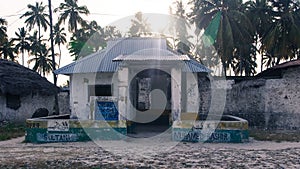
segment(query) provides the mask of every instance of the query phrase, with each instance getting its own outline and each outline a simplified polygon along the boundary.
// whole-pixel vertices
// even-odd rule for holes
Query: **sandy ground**
[[[0,142],[0,168],[170,168],[243,168],[300,168],[300,143],[294,142],[280,142],[282,143],[256,141],[252,140],[248,143],[236,144],[204,143],[175,143],[161,140],[156,143],[147,145],[146,143],[140,144],[134,140],[118,141],[111,141],[91,142],[62,143],[40,144],[22,143],[24,137],[16,139]],[[167,145],[173,145],[168,147]]]

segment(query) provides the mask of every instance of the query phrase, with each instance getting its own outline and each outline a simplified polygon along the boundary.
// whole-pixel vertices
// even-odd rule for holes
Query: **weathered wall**
[[[88,88],[89,85],[102,84],[107,84],[111,85],[113,83],[112,79],[113,77],[113,73],[101,73],[95,74],[89,73],[91,74],[73,74],[70,78],[71,83],[70,88],[70,107],[72,114],[73,115],[78,117],[79,118],[84,119],[88,119],[89,113],[85,113],[90,111],[89,103]],[[117,96],[118,91],[114,89],[116,89],[116,87],[114,87],[113,96]]]
[[[243,118],[247,119],[252,127],[267,129],[292,130],[296,129],[300,129],[300,82],[300,73],[299,68],[291,68],[283,71],[283,78],[279,79],[262,79],[243,81],[239,83],[233,84],[231,88],[227,88],[227,92],[226,105],[224,110],[224,114],[229,114],[236,115]]]
[[[235,84],[233,80],[231,88],[227,89],[226,98],[226,104],[224,110],[224,114],[237,115],[235,116],[241,117],[248,120],[250,126],[255,127],[264,128],[266,127],[265,118],[264,113],[265,115],[265,86],[266,80],[262,79],[257,80],[245,81]]]
[[[198,75],[198,81],[199,99],[199,113],[203,114],[207,114],[209,111],[211,100],[211,86],[210,79],[206,76],[199,74]]]
[[[60,114],[69,114],[71,113],[70,104],[70,96],[68,92],[60,92],[58,95],[59,110]]]
[[[21,102],[21,106],[19,109],[15,110],[6,107],[6,99],[4,96],[0,96],[0,123],[1,121],[20,122],[24,122],[33,115],[34,112],[39,108],[45,108],[51,113],[53,112],[54,102],[54,96],[50,96],[32,95],[27,95],[29,96],[24,96],[20,98]]]
[[[223,105],[223,114],[234,115],[248,120],[250,127],[263,129],[280,130],[300,130],[300,68],[290,68],[283,71],[283,77],[280,79],[261,79],[245,80],[237,83],[233,80],[217,79],[209,78],[202,76],[198,76],[200,104],[199,105],[199,113],[201,114],[214,113],[219,115],[210,108],[214,106],[222,109]],[[211,90],[215,89],[216,93],[213,97]],[[222,92],[225,92],[224,97],[222,96]]]
[[[286,130],[300,129],[300,85],[300,73],[299,68],[291,68],[283,72],[283,78],[279,79],[265,79],[247,80],[237,83],[232,80],[215,80],[203,75],[198,74],[199,106],[199,113],[206,114],[213,111],[210,107],[222,107],[224,102],[224,107],[223,114],[235,115],[243,118],[249,121],[250,127],[268,129],[288,129]],[[90,74],[73,75],[71,79],[72,83],[70,97],[70,105],[73,113],[81,118],[88,118],[88,114],[83,112],[89,112],[88,99],[88,85],[99,84],[111,84],[113,75],[112,73],[102,73],[97,76]],[[113,96],[118,96],[118,92],[117,87],[114,87]],[[187,102],[184,111],[187,111],[189,106]],[[214,95],[212,93],[212,88],[217,89]],[[211,101],[213,95],[216,102]],[[225,92],[224,97],[219,93]],[[193,86],[193,84],[186,84],[189,86]],[[186,89],[188,94],[188,86]]]

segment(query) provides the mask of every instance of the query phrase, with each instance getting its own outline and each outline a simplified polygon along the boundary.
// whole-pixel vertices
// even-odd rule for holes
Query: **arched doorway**
[[[129,94],[130,101],[133,106],[136,110],[136,118],[133,119],[136,131],[142,131],[138,129],[146,128],[144,131],[146,131],[147,126],[151,126],[153,130],[160,129],[164,131],[164,127],[166,128],[170,126],[171,108],[171,75],[165,71],[158,69],[147,69],[140,72],[133,77],[130,83]],[[158,90],[163,93],[165,98],[156,97],[152,97],[151,93],[155,90]],[[143,118],[152,117],[158,117],[146,123],[137,120],[142,118],[141,115]],[[162,100],[166,101],[164,105],[159,105],[164,101]]]

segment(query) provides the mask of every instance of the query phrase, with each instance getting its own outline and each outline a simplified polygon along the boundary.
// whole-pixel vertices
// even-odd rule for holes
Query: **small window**
[[[12,109],[16,110],[20,108],[21,104],[20,97],[19,95],[15,95],[7,94],[6,97],[6,107]]]
[[[89,88],[89,96],[112,96],[112,85],[90,85]]]

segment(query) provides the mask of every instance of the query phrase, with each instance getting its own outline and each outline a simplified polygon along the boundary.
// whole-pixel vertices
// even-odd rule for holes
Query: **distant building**
[[[225,114],[235,115],[248,120],[251,127],[278,130],[300,130],[300,78],[300,60],[292,60],[267,69],[251,79],[226,80],[230,84],[227,90],[226,105],[224,111]]]
[[[195,60],[186,55],[183,55],[168,48],[166,39],[157,38],[122,38],[109,41],[106,48],[76,61],[55,71],[56,74],[62,74],[70,76],[70,102],[72,114],[80,119],[98,119],[96,110],[94,110],[93,99],[111,100],[118,109],[118,113],[117,117],[109,117],[118,120],[122,120],[127,119],[132,120],[143,119],[151,119],[150,115],[155,117],[155,113],[163,111],[161,118],[165,117],[170,120],[177,120],[181,118],[181,114],[186,113],[198,113],[199,96],[198,87],[202,84],[198,84],[198,79],[205,79],[210,70]],[[142,114],[141,112],[149,110],[158,110]],[[158,97],[153,96],[157,93]],[[165,104],[161,107],[164,102]]]
[[[45,78],[40,76],[38,73],[16,63],[9,61],[0,59],[0,121],[23,122],[27,119],[32,117],[35,111],[39,109],[45,110],[48,112],[52,113],[54,106],[54,95],[58,92],[58,88],[51,83]]]

